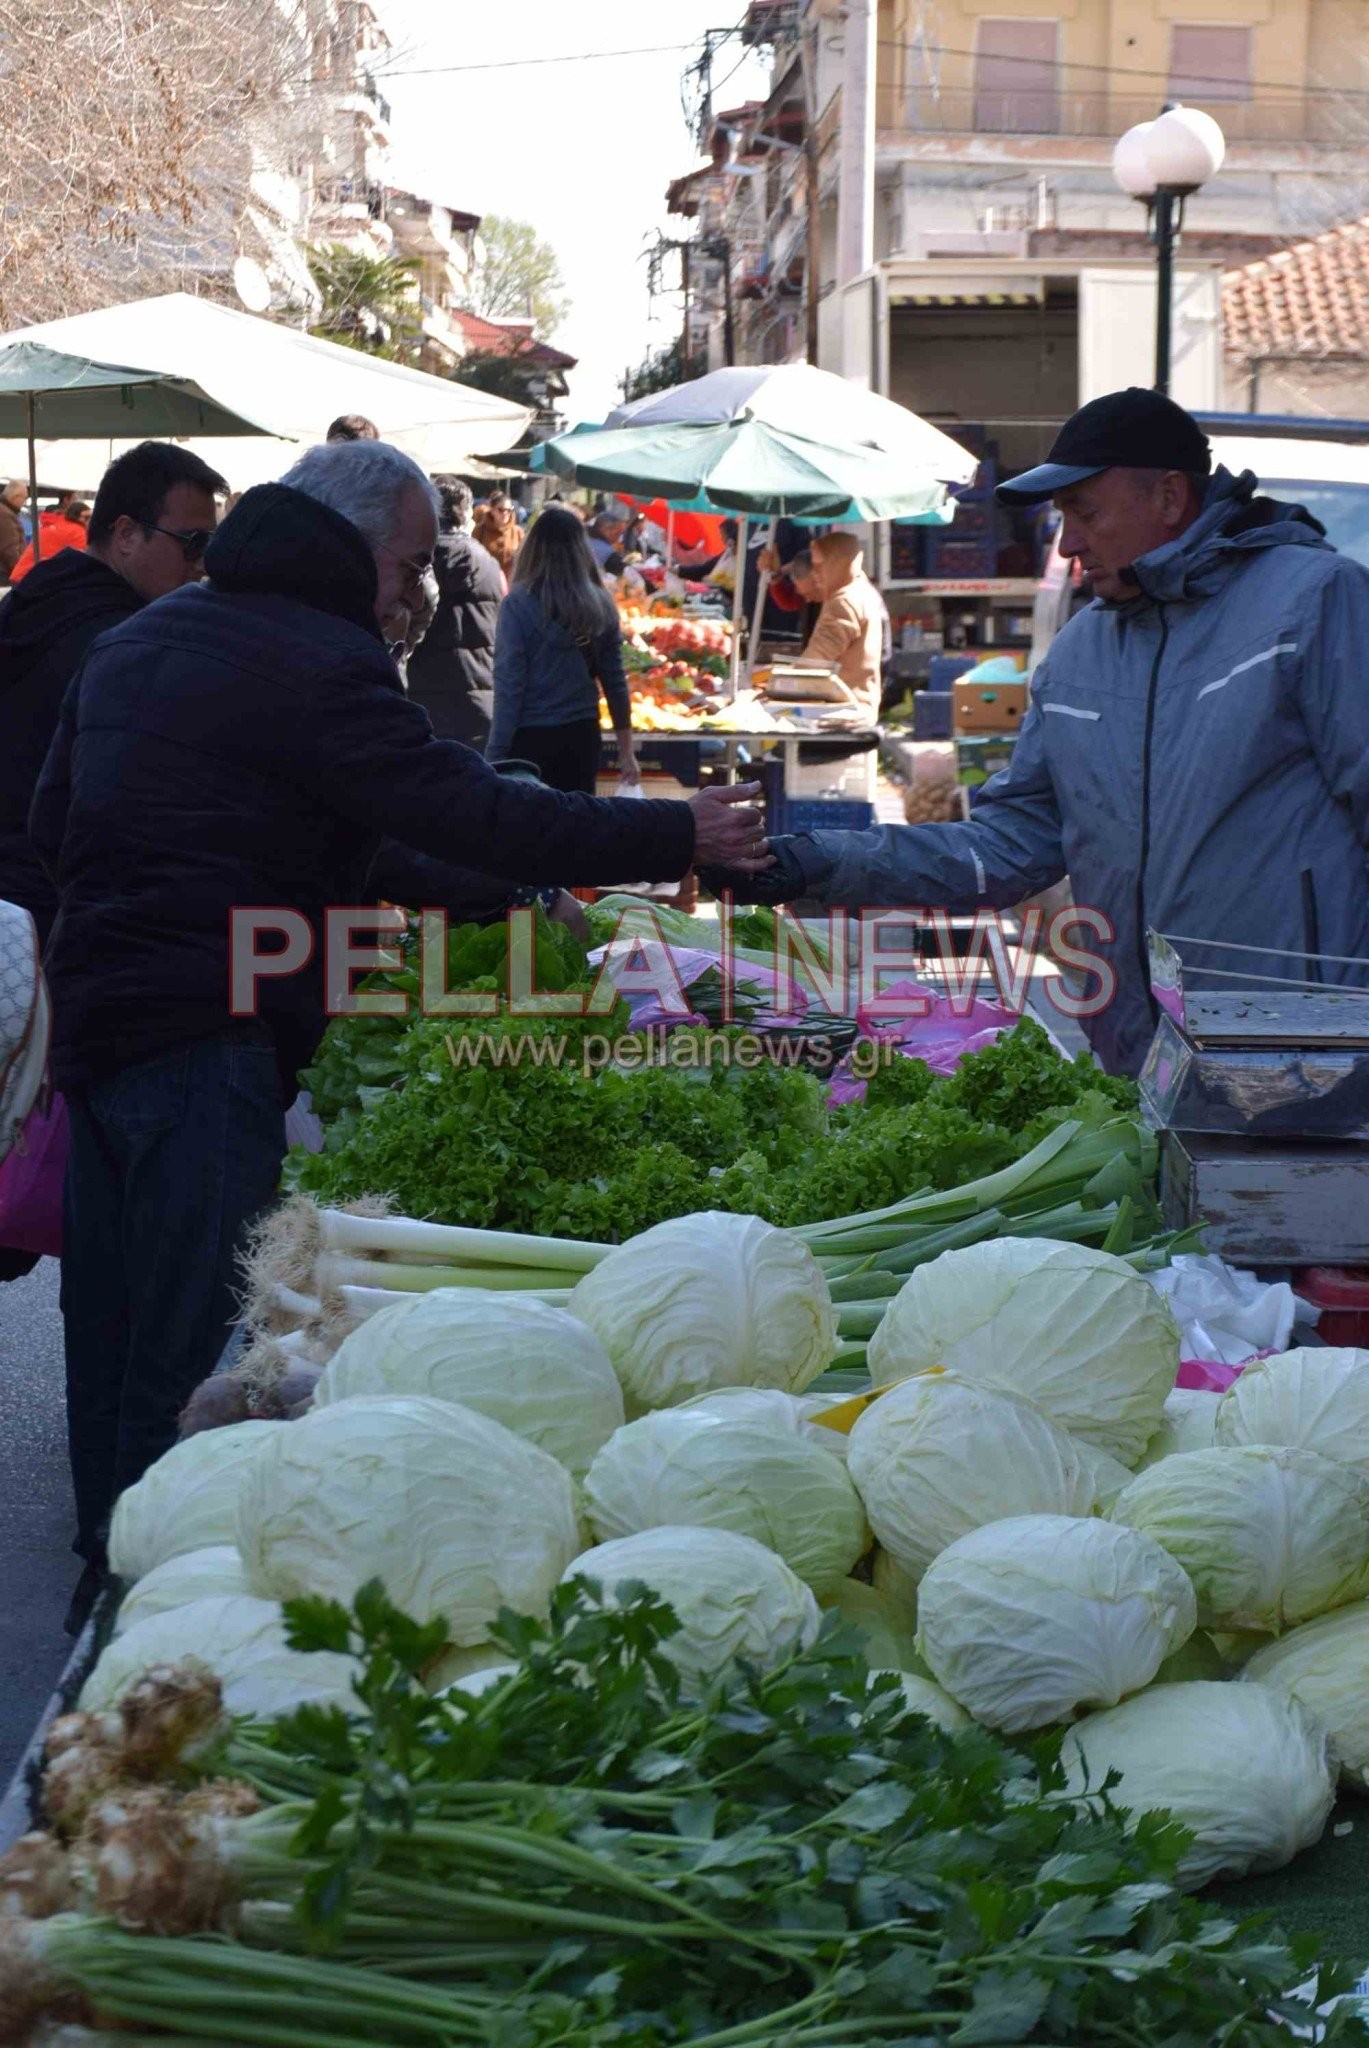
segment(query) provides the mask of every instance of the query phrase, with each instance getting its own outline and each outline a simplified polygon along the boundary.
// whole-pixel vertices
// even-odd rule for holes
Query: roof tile
[[[1315,237],[1231,271],[1224,276],[1222,302],[1225,352],[1243,361],[1271,358],[1369,358],[1369,216],[1334,226]]]

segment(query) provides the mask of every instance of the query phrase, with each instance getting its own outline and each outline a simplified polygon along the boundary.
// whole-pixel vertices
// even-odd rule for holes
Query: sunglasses
[[[384,543],[376,543],[382,551],[390,555],[406,573],[408,582],[415,586],[420,585],[433,566],[433,557],[429,555],[416,559],[405,557]]]
[[[202,559],[213,536],[213,530],[194,529],[185,531],[166,528],[154,522],[146,522],[144,531],[162,534],[176,541],[180,544],[186,562],[191,563]]]

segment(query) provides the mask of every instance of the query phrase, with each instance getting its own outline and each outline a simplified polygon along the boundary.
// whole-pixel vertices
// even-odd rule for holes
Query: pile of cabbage
[[[1060,1727],[1068,1786],[1080,1797],[1172,1811],[1192,1833],[1184,1881],[1277,1867],[1321,1835],[1340,1776],[1369,1787],[1369,1351],[1295,1351],[1251,1365],[1224,1397],[1175,1390],[1179,1334],[1163,1298],[1126,1261],[1080,1245],[1007,1237],[952,1251],[916,1269],[892,1301],[869,1348],[870,1386],[855,1397],[820,1385],[838,1344],[827,1280],[804,1243],[756,1219],[715,1212],[669,1221],[616,1249],[577,1284],[566,1305],[460,1287],[399,1297],[339,1344],[302,1419],[213,1429],[177,1445],[116,1503],[109,1552],[129,1591],[81,1704],[109,1708],[150,1665],[196,1656],[219,1675],[230,1711],[266,1715],[309,1699],[354,1705],[349,1660],[291,1648],[280,1603],[306,1593],[347,1600],[374,1578],[416,1619],[444,1621],[450,1646],[427,1676],[433,1688],[474,1682],[503,1658],[490,1636],[500,1611],[544,1615],[558,1583],[586,1577],[611,1598],[642,1584],[670,1603],[681,1625],[668,1650],[687,1681],[739,1657],[769,1668],[815,1640],[825,1608],[859,1631],[870,1665],[903,1673],[910,1702],[949,1731],[975,1723],[1010,1737]]]

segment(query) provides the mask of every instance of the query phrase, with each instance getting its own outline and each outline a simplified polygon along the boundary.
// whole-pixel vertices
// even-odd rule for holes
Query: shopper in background
[[[89,545],[44,556],[0,604],[0,897],[30,909],[45,944],[57,907],[56,891],[28,838],[29,809],[68,686],[93,642],[153,599],[201,576],[203,555],[218,519],[216,495],[226,491],[226,482],[197,456],[171,444],[146,442],[118,458],[103,475],[83,538]]]
[[[472,496],[469,486],[453,475],[440,475],[432,478],[441,502],[440,527],[433,564],[438,592],[436,614],[408,662],[408,693],[425,708],[439,738],[456,740],[483,752],[490,733],[493,712],[495,631],[505,581],[497,563],[471,532]]]
[[[28,535],[22,514],[29,495],[29,484],[21,478],[9,482],[0,498],[0,580],[9,581],[14,567],[26,547]]]
[[[88,542],[89,505],[71,492],[62,496],[55,506],[39,513],[39,539],[41,547],[41,559],[46,560],[66,549],[85,550]],[[23,581],[35,566],[34,543],[30,541],[12,568],[10,582],[16,585]]]
[[[832,532],[813,540],[810,551],[814,575],[823,600],[817,623],[799,658],[798,663],[832,669],[848,689],[868,726],[878,721],[881,695],[881,661],[888,624],[887,609],[864,572],[860,538],[848,532]]]
[[[586,533],[575,514],[552,502],[530,527],[517,561],[512,588],[500,612],[495,644],[493,725],[487,751],[491,761],[513,756],[531,760],[552,789],[594,793],[600,757],[599,693],[602,688],[617,739],[619,776],[627,784],[639,783],[617,609],[602,584]]]
[[[628,522],[624,509],[610,503],[598,509],[588,525],[588,540],[592,557],[602,575],[615,577],[623,574],[624,562],[622,549]]]
[[[788,613],[802,612],[813,606],[821,606],[823,594],[810,548],[805,548],[781,568],[777,550],[770,549],[761,555],[761,568],[771,574],[769,596],[780,609]]]
[[[381,438],[377,426],[364,416],[355,414],[338,416],[327,429],[326,442],[333,445],[363,441],[377,441]]]
[[[475,537],[499,566],[507,582],[523,538],[511,501],[504,492],[496,492],[474,513],[473,528]]]

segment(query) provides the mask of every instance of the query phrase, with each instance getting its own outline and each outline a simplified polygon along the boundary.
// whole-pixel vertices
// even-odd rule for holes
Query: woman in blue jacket
[[[594,793],[601,748],[598,708],[600,688],[608,705],[617,741],[620,776],[626,784],[639,782],[616,607],[602,584],[580,520],[571,509],[552,503],[532,523],[516,559],[512,587],[500,611],[495,640],[493,724],[486,752],[491,762],[512,757],[533,761],[545,783],[556,790]]]

